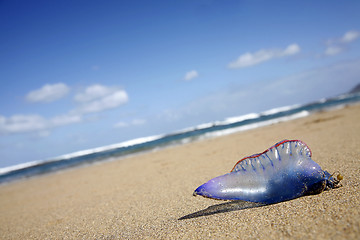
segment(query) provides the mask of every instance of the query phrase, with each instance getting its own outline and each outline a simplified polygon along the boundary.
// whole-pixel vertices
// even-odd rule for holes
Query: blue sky
[[[141,137],[166,133],[203,123],[292,104],[305,103],[346,92],[360,81],[360,1],[255,1],[245,0],[119,1],[30,1],[2,0],[0,6],[0,167],[49,158],[76,151],[107,145]]]

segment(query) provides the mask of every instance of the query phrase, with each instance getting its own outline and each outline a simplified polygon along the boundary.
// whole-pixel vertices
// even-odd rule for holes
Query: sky
[[[38,1],[0,0],[0,168],[36,160],[42,160],[77,151],[108,145],[142,137],[168,133],[204,123],[221,120],[250,113],[256,113],[278,107],[296,104],[301,104],[344,93],[360,82],[360,1],[313,1],[209,0],[99,1],[88,0],[66,1]]]

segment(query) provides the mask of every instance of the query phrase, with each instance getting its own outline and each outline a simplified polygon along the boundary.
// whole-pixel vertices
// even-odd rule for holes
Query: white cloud
[[[287,56],[296,54],[300,52],[300,47],[296,44],[292,44],[288,46],[283,52],[281,56]]]
[[[75,111],[75,112],[83,114],[93,112],[99,112],[108,109],[115,108],[119,106],[128,102],[128,96],[125,90],[119,89],[120,88],[108,87],[97,84],[98,85],[93,85],[86,88],[84,92],[75,95],[75,100],[81,104]]]
[[[29,92],[26,97],[27,101],[32,102],[51,102],[61,98],[68,94],[69,90],[69,87],[63,83],[59,83],[55,84],[47,84],[42,87],[42,88]]]
[[[135,119],[133,120],[132,121],[132,125],[142,125],[146,123],[146,120],[144,119]]]
[[[341,53],[343,50],[343,48],[336,46],[329,46],[325,51],[325,55],[331,56],[334,55]]]
[[[236,60],[230,63],[229,63],[228,67],[231,68],[243,68],[252,66],[270,60],[274,58],[278,58],[292,55],[296,54],[301,51],[299,45],[295,44],[291,44],[284,49],[263,49],[258,51],[254,53],[249,52],[242,55]]]
[[[67,115],[62,115],[56,116],[50,120],[51,124],[51,126],[60,126],[75,123],[81,122],[82,121],[82,117],[81,115],[71,114],[65,114]]]
[[[132,121],[128,123],[126,122],[121,121],[115,124],[114,126],[115,128],[119,128],[133,126],[137,126],[146,124],[147,121],[144,119],[133,119]]]
[[[356,31],[348,31],[340,38],[335,38],[327,40],[326,43],[327,47],[324,54],[328,56],[331,56],[336,55],[342,52],[346,49],[348,44],[354,41],[360,37],[360,32]]]
[[[8,118],[7,118],[3,116],[0,116],[0,133],[17,133],[41,130],[46,129],[48,125],[46,120],[42,117],[38,115],[14,115]]]
[[[81,122],[83,118],[79,115],[63,115],[57,116],[53,118],[47,119],[39,115],[32,114],[24,115],[19,114],[8,117],[0,116],[0,134],[8,134],[29,132],[33,132],[38,131],[40,136],[48,136],[50,132],[49,129],[56,127],[74,123]]]
[[[358,37],[359,39],[360,33],[360,32],[356,31],[348,31],[348,33],[347,31],[341,39],[342,42],[347,43],[351,42],[357,39]]]
[[[194,70],[187,72],[185,75],[184,80],[188,81],[193,79],[199,76],[198,72],[195,70]]]
[[[129,124],[125,122],[119,122],[115,124],[114,127],[116,128],[120,128],[129,126]]]
[[[88,102],[93,100],[98,99],[107,95],[111,93],[112,91],[111,89],[105,86],[98,84],[94,84],[96,85],[92,85],[86,88],[85,91],[76,95],[75,95],[74,99],[79,102]]]

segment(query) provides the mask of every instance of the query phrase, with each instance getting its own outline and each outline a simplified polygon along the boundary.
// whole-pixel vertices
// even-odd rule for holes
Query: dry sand
[[[225,239],[356,239],[360,239],[360,164],[360,104],[339,110],[314,114],[308,117],[261,128],[165,149],[116,161],[103,163],[25,180],[0,186],[0,239]],[[244,205],[192,196],[193,190],[201,184],[214,177],[230,171],[235,163],[242,157],[263,151],[282,139],[301,139],[309,145],[313,153],[313,158],[322,168],[332,172],[338,170],[344,176],[343,187],[277,204],[259,207],[248,208]],[[177,220],[183,216],[187,219]]]

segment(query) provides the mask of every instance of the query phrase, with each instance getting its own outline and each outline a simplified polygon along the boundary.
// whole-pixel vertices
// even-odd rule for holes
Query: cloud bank
[[[11,134],[31,132],[39,132],[40,135],[47,136],[50,129],[70,124],[82,122],[86,114],[99,112],[118,107],[128,102],[128,95],[125,90],[115,87],[110,87],[98,84],[97,84],[86,87],[83,91],[76,94],[73,98],[78,105],[67,113],[50,118],[46,118],[37,114],[19,114],[8,117],[0,115],[0,134]],[[26,95],[26,99],[31,102],[52,102],[65,96],[70,91],[69,87],[62,83],[56,84],[47,84],[37,90],[32,91]],[[140,124],[140,121],[136,121],[132,124]]]
[[[279,58],[296,54],[300,52],[300,46],[294,43],[288,46],[284,49],[262,49],[254,53],[249,52],[242,55],[236,60],[228,64],[228,68],[234,69],[239,68],[244,68],[259,64],[263,62],[268,61],[275,58]]]
[[[42,88],[29,92],[26,96],[26,100],[30,102],[52,102],[61,98],[67,95],[70,89],[69,88],[66,84],[62,83],[58,83],[56,84],[47,84],[42,87]]]

